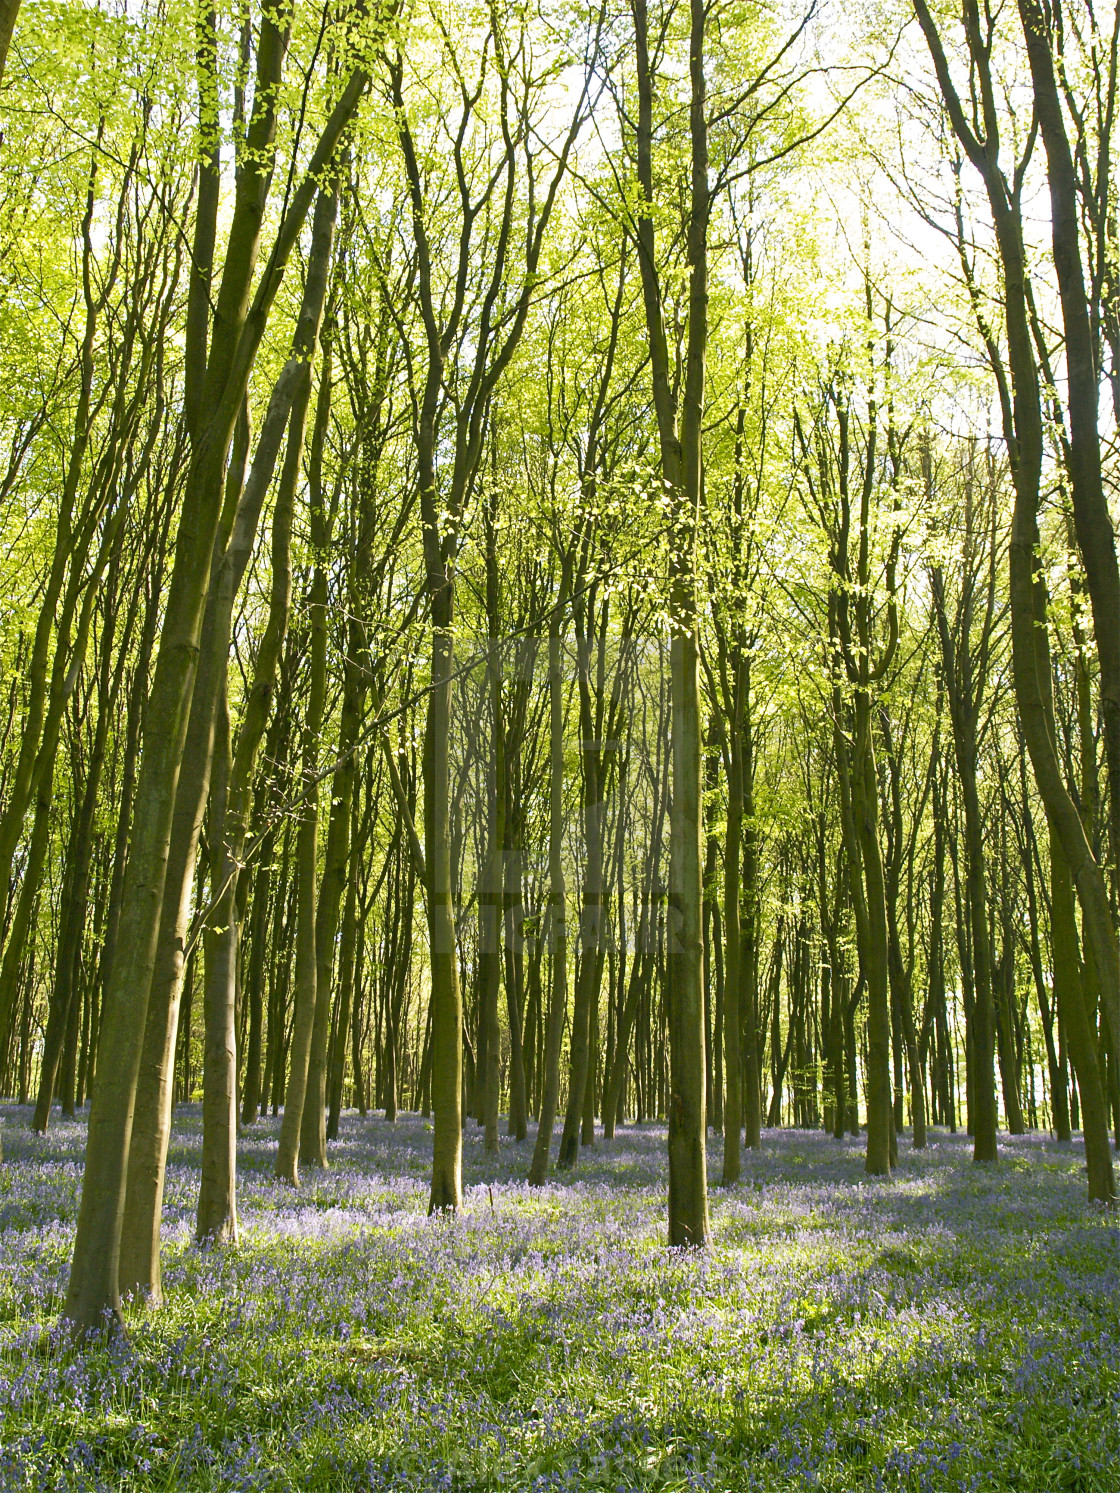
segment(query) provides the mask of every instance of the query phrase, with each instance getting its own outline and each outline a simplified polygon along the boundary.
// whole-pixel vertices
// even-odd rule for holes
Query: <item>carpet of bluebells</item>
[[[431,1127],[419,1117],[346,1119],[330,1165],[293,1192],[272,1180],[278,1122],[258,1125],[239,1143],[241,1245],[226,1252],[200,1252],[191,1242],[201,1130],[197,1111],[180,1114],[171,1151],[164,1230],[165,1308],[130,1314],[129,1340],[75,1351],[56,1329],[78,1202],[84,1133],[81,1121],[57,1121],[46,1139],[28,1133],[29,1111],[0,1105],[0,1489],[354,1490],[831,1490],[1064,1489],[1115,1493],[1120,1486],[1120,1220],[1087,1203],[1082,1150],[1036,1136],[1002,1142],[998,1168],[974,1168],[966,1138],[936,1133],[924,1155],[903,1144],[900,1169],[889,1183],[865,1179],[861,1145],[803,1132],[768,1132],[734,1190],[712,1189],[713,1248],[703,1253],[665,1247],[665,1130],[633,1126],[582,1156],[578,1172],[533,1192],[522,1183],[531,1148],[504,1140],[500,1157],[487,1159],[473,1123],[465,1138],[465,1207],[457,1219],[425,1217]],[[709,1170],[718,1179],[720,1140],[713,1139]]]

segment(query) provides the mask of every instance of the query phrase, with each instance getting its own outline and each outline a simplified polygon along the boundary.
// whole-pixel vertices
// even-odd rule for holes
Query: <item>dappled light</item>
[[[65,1281],[82,1147],[81,1124],[65,1123],[43,1141],[15,1129],[23,1115],[2,1109],[13,1164],[0,1203],[0,1240],[20,1260],[0,1289],[0,1358],[9,1387],[0,1411],[3,1485],[100,1486],[343,1490],[517,1487],[527,1489],[965,1488],[1007,1467],[1005,1486],[1111,1488],[1120,1447],[1120,1228],[1082,1195],[1082,1153],[1043,1137],[1001,1139],[1001,1170],[975,1170],[966,1139],[934,1130],[924,1154],[910,1153],[891,1183],[866,1180],[859,1146],[800,1131],[764,1131],[762,1152],[747,1155],[740,1186],[712,1192],[712,1247],[703,1254],[664,1247],[665,1127],[624,1127],[582,1167],[579,1179],[528,1189],[515,1143],[489,1157],[475,1129],[464,1137],[463,1207],[454,1221],[426,1217],[430,1129],[419,1116],[402,1115],[395,1126],[344,1114],[331,1169],[297,1195],[272,1179],[276,1124],[241,1142],[241,1242],[233,1252],[197,1252],[191,1245],[201,1137],[197,1109],[178,1117],[169,1161],[164,1232],[164,1312],[128,1308],[129,1346],[77,1357],[53,1326]]]
[[[0,1493],[601,1491],[605,1493],[1116,1493],[1120,1486],[1120,564],[1120,0],[792,0],[0,0]]]

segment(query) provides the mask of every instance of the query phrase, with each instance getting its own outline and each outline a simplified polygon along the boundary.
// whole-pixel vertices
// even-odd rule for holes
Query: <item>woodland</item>
[[[10,1488],[1102,1489],[1120,1481],[1120,1255],[1114,1153],[1120,1145],[1120,251],[1117,166],[1120,9],[1086,0],[628,0],[0,0],[0,1486]]]

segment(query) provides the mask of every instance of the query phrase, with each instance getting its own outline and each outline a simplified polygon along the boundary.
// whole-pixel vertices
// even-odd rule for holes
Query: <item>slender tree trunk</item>
[[[504,732],[501,701],[501,676],[494,593],[497,583],[496,562],[488,556],[487,571],[490,629],[486,676],[490,707],[490,748],[486,770],[486,845],[479,899],[478,930],[479,943],[478,954],[479,1043],[481,1054],[482,1109],[485,1129],[484,1150],[495,1154],[499,1149],[500,1063],[499,994],[501,980],[502,866],[506,816]]]
[[[363,690],[356,658],[346,666],[336,770],[332,775],[323,877],[314,910],[315,1000],[300,1125],[299,1157],[304,1164],[326,1168],[326,1081],[335,939],[348,859],[350,814],[355,772],[353,749],[357,738]],[[334,515],[325,508],[322,471],[323,453],[329,425],[332,381],[331,348],[326,343],[309,458],[310,529],[315,556],[311,597],[312,671],[323,679],[321,696],[314,682],[311,695],[322,700],[312,726],[316,741],[321,734],[325,700],[328,589],[327,568]]]
[[[754,798],[754,747],[749,695],[746,691],[744,698],[743,740],[743,824],[741,950],[739,973],[740,1015],[742,1031],[742,1086],[744,1098],[744,1138],[747,1149],[760,1150],[762,1117],[758,1024],[759,858]]]
[[[192,454],[160,644],[149,700],[132,844],[123,898],[118,947],[105,1001],[99,1040],[99,1078],[90,1115],[85,1173],[64,1316],[78,1335],[121,1322],[118,1268],[133,1112],[158,935],[177,780],[183,757],[205,597],[219,521],[225,460],[254,360],[286,262],[311,205],[319,178],[367,82],[364,73],[353,73],[325,127],[300,186],[294,191],[252,306],[249,297],[270,181],[277,92],[287,45],[287,35],[268,19],[262,23],[253,111],[246,137],[245,168],[239,179],[221,287],[216,302],[214,335],[204,381],[205,420]],[[209,101],[213,85],[212,35],[199,38],[205,94]]]
[[[670,613],[673,791],[670,830],[670,872],[667,938],[667,1000],[670,1038],[669,1153],[669,1244],[704,1246],[710,1237],[707,1194],[702,922],[702,763],[695,564],[696,533],[702,484],[702,441],[708,301],[707,236],[710,210],[704,53],[707,12],[702,0],[690,0],[690,197],[688,213],[689,317],[681,409],[672,385],[655,248],[652,155],[654,78],[650,66],[646,0],[634,0],[639,102],[637,131],[638,175],[643,201],[637,222],[640,264],[662,472],[674,497]]]
[[[591,1009],[598,999],[596,983],[600,969],[599,956],[602,935],[603,879],[602,832],[603,828],[602,751],[596,732],[596,713],[592,701],[592,622],[595,604],[594,591],[588,601],[579,603],[577,614],[582,776],[581,792],[586,860],[581,910],[579,957],[577,966],[570,1052],[569,1090],[557,1165],[562,1169],[571,1169],[577,1160],[591,1051]]]
[[[724,922],[726,939],[723,1022],[725,1091],[723,1132],[724,1136],[723,1185],[728,1186],[738,1181],[741,1172],[740,1133],[742,1125],[742,1019],[740,1003],[742,936],[740,912],[740,872],[742,847],[744,796],[742,735],[745,690],[749,688],[749,675],[745,659],[735,655],[733,685],[734,712],[729,727],[728,751],[729,755],[728,794],[724,866]]]
[[[1068,461],[1074,523],[1091,603],[1100,673],[1100,702],[1109,786],[1110,834],[1113,855],[1120,855],[1120,582],[1114,525],[1109,513],[1102,475],[1102,443],[1099,427],[1099,373],[1082,262],[1082,216],[1078,198],[1077,176],[1066,128],[1054,59],[1057,40],[1052,31],[1059,17],[1050,15],[1037,0],[1018,0],[1031,72],[1036,113],[1046,152],[1050,196],[1053,257],[1062,311],[1070,433]],[[1118,1034],[1113,1022],[1114,1044]]]
[[[562,581],[560,598],[551,618],[548,661],[550,724],[549,836],[549,934],[551,942],[551,983],[545,1047],[543,1088],[539,1124],[528,1180],[531,1186],[543,1186],[549,1172],[550,1146],[560,1090],[560,1053],[567,1002],[567,913],[564,865],[564,745],[563,642],[561,629],[566,602],[566,586]]]
[[[116,640],[111,626],[106,636],[99,673],[97,719],[78,816],[68,849],[68,868],[66,890],[61,911],[54,983],[41,1055],[39,1090],[32,1123],[32,1129],[42,1134],[46,1132],[64,1034],[68,1024],[72,1005],[80,998],[81,943],[86,921],[93,845],[94,818],[106,752],[109,724],[119,693],[123,672],[123,658],[131,627],[131,618],[122,640]],[[110,673],[116,641],[120,644],[120,658],[114,673]]]
[[[79,383],[72,435],[60,497],[53,550],[30,651],[25,661],[27,700],[21,720],[19,751],[0,822],[0,918],[6,913],[16,852],[41,769],[41,736],[52,695],[57,703],[70,647],[70,630],[79,592],[79,575],[86,556],[75,527],[75,505],[91,431],[91,404],[95,366],[94,345],[100,310],[92,291],[93,238],[99,151],[93,151],[82,224],[82,283],[84,295],[84,324],[78,363]],[[0,1060],[6,1055],[11,1018],[0,993]],[[0,14],[0,75],[6,50],[5,24],[15,18],[15,8]],[[50,656],[51,631],[55,633],[55,656],[52,664]]]
[[[452,676],[454,671],[452,586],[450,575],[432,596],[432,659],[425,758],[426,798],[426,862],[429,869],[429,955],[431,975],[432,1042],[430,1064],[432,1104],[434,1113],[433,1165],[429,1212],[457,1211],[462,1200],[462,1005],[456,949],[450,825],[450,778],[449,745]]]
[[[1058,1142],[1069,1142],[1071,1138],[1067,1083],[1056,1045],[1054,1010],[1049,1000],[1043,971],[1035,870],[1034,833],[1027,790],[1025,752],[1020,748],[1020,781],[1025,822],[1026,853],[1024,857],[1024,867],[1027,884],[1031,967],[1041,1017],[1049,1080],[1052,1124]]]
[[[272,861],[276,851],[275,830],[268,833],[261,845],[259,866],[254,876],[251,903],[250,952],[243,993],[248,1003],[248,1033],[241,1099],[241,1124],[246,1127],[255,1123],[261,1111],[262,1089],[262,1044],[265,1002],[266,949],[272,880]]]
[[[323,679],[314,676],[304,739],[304,776],[312,779],[301,805],[296,850],[296,892],[295,1007],[289,1053],[288,1077],[284,1092],[284,1110],[275,1169],[275,1176],[293,1186],[298,1185],[299,1146],[316,1004],[315,916],[317,900],[318,788],[313,780],[317,759],[317,723],[321,720]]]
[[[236,1143],[237,1127],[235,993],[238,950],[236,895],[233,869],[223,848],[226,843],[226,813],[232,761],[226,680],[222,677],[215,725],[209,824],[214,847],[214,879],[219,888],[212,925],[204,933],[204,1046],[202,1162],[195,1235],[199,1243],[218,1245],[237,1242],[238,1230],[236,1199]]]
[[[999,386],[1002,417],[1015,490],[1009,557],[1013,684],[1026,745],[1050,828],[1060,841],[1083,911],[1087,944],[1091,946],[1101,982],[1104,1013],[1115,1045],[1120,1038],[1120,952],[1103,873],[1089,845],[1081,818],[1064,781],[1048,715],[1049,673],[1040,668],[1038,653],[1044,618],[1037,614],[1035,594],[1038,539],[1037,518],[1044,446],[1041,394],[1027,301],[1028,287],[1018,192],[1008,196],[1008,175],[1000,169],[998,136],[980,143],[970,129],[954,87],[940,37],[925,0],[913,0],[956,135],[985,182],[1001,260],[1010,388],[1001,358],[990,338],[988,351]],[[1096,499],[1100,457],[1099,442],[1090,438],[1096,423],[1097,395],[1091,348],[1086,346],[1076,207],[1071,202],[1063,149],[1064,129],[1053,86],[1053,60],[1037,8],[1024,0],[1021,8],[1050,174],[1057,267],[1066,333],[1071,402],[1078,407],[1079,433],[1071,440],[1075,517],[1093,603],[1099,649],[1103,635],[1114,661],[1104,686],[1119,703],[1120,630],[1115,544],[1103,506]],[[968,43],[987,122],[998,117],[988,55],[977,24],[969,23]],[[1120,758],[1109,762],[1110,774],[1120,771]],[[1114,789],[1111,813],[1120,813]],[[1108,706],[1114,726],[1120,721]]]
[[[856,693],[850,768],[841,763],[842,796],[849,840],[849,884],[852,889],[861,968],[868,995],[866,1090],[867,1131],[866,1170],[870,1175],[889,1175],[891,1166],[891,1121],[890,1030],[887,933],[884,877],[878,831],[878,795],[869,698],[864,690]],[[846,744],[838,738],[838,754],[846,753]]]
[[[1081,1102],[1081,1116],[1085,1145],[1090,1199],[1113,1202],[1115,1190],[1108,1129],[1108,1113],[1093,1025],[1087,1009],[1077,938],[1076,912],[1072,880],[1057,833],[1051,835],[1051,931],[1053,950],[1055,998],[1065,1031]]]
[[[518,1142],[527,1138],[527,1102],[522,1021],[524,974],[522,939],[523,914],[522,867],[521,848],[510,841],[505,857],[504,930],[506,957],[506,981],[507,1013],[510,1035],[510,1087],[509,1134]],[[512,816],[507,805],[506,821],[507,833]]]
[[[340,992],[332,1056],[328,1100],[327,1139],[336,1139],[338,1134],[345,1070],[346,1050],[355,981],[355,955],[357,940],[357,897],[361,849],[357,842],[360,825],[357,793],[353,802],[350,843],[351,853],[347,871],[346,897],[343,911],[339,958],[339,978]]]

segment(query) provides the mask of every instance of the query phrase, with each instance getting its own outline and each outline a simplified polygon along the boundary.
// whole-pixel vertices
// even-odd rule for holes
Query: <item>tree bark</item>
[[[666,967],[670,1043],[669,1108],[669,1244],[675,1246],[705,1246],[710,1238],[707,1190],[702,920],[702,760],[696,586],[696,542],[702,484],[702,441],[708,320],[707,236],[710,212],[705,64],[706,8],[702,0],[690,0],[689,123],[690,179],[687,225],[688,329],[681,407],[671,381],[660,284],[655,253],[652,147],[654,78],[650,66],[646,0],[633,0],[638,80],[637,168],[642,201],[637,214],[638,247],[662,474],[672,494],[670,633],[672,792]]]
[[[733,714],[728,725],[728,796],[724,864],[724,922],[725,938],[723,1030],[725,1091],[723,1117],[724,1151],[722,1185],[734,1185],[741,1173],[740,1133],[742,1126],[742,1019],[740,1001],[742,934],[740,913],[743,816],[744,805],[742,736],[745,695],[749,688],[749,661],[736,654],[732,667]]]
[[[209,823],[214,847],[214,878],[223,889],[216,900],[217,926],[207,927],[204,934],[204,1025],[203,1136],[200,1185],[196,1221],[196,1239],[200,1244],[236,1244],[238,1237],[236,1198],[236,1146],[237,1124],[235,1003],[237,954],[237,914],[233,870],[226,853],[227,812],[232,762],[227,692],[224,668],[215,723]]]
[[[294,191],[251,305],[249,295],[271,175],[277,93],[287,42],[286,34],[267,18],[262,22],[253,113],[247,134],[244,171],[240,173],[204,386],[206,419],[193,448],[159,650],[149,701],[132,845],[123,898],[118,947],[107,990],[99,1040],[99,1077],[89,1121],[86,1162],[71,1273],[63,1314],[77,1336],[121,1324],[118,1268],[132,1120],[159,925],[176,788],[186,737],[204,603],[219,520],[226,455],[254,361],[286,262],[310,207],[319,179],[368,80],[360,70],[352,74],[320,137],[303,180]],[[211,37],[200,39],[205,98],[213,93]],[[213,126],[204,121],[207,148]]]

